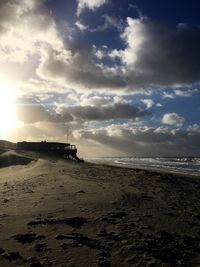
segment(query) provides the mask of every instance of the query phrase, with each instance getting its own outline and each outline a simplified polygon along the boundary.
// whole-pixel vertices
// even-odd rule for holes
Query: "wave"
[[[200,175],[200,158],[184,157],[162,158],[163,157],[149,158],[123,157],[125,158],[96,158],[88,159],[88,161],[99,163],[103,163],[117,166],[121,166],[131,168],[136,168],[153,170],[157,170],[170,172],[174,172],[183,174],[187,174]]]

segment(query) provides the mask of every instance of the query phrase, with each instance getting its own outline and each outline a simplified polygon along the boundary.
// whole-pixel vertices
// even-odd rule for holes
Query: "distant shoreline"
[[[139,170],[152,171],[158,173],[165,173],[181,175],[187,176],[188,175],[194,177],[200,177],[200,170],[199,168],[199,173],[194,171],[192,174],[191,170],[187,172],[186,170],[175,169],[163,167],[152,167],[147,165],[145,166],[130,166],[130,164],[125,164],[114,162],[108,161],[105,159],[118,159],[120,158],[116,158],[112,157],[114,158],[86,158],[86,161],[91,163],[100,164],[117,167],[124,168],[132,169],[135,170]],[[139,158],[142,159],[151,159],[149,158]],[[123,159],[123,157],[122,157],[119,159]],[[155,159],[158,158],[157,156]],[[169,156],[168,158],[165,159],[169,159]],[[196,157],[193,158],[196,159]],[[185,158],[184,156],[183,158]]]

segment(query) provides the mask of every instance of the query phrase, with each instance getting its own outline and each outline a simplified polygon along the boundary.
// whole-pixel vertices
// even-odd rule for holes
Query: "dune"
[[[199,244],[200,238],[200,201],[199,197],[200,185],[199,177],[180,176],[180,175],[130,169],[89,163],[79,164],[75,162],[52,158],[39,159],[33,164],[0,169],[0,199],[1,203],[0,220],[0,266],[8,267],[17,266],[47,266],[110,267],[146,266],[151,267],[199,266],[200,258],[200,248]],[[19,157],[29,157],[23,154],[17,155],[10,152],[17,160],[22,161]]]
[[[0,168],[5,167],[16,165],[26,165],[30,163],[34,159],[24,156],[23,156],[19,154],[14,151],[8,151],[0,154]]]
[[[0,140],[0,149],[5,150],[9,150],[16,149],[16,143],[11,142],[6,140]]]

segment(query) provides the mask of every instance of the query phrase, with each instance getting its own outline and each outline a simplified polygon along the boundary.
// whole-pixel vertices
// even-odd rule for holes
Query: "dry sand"
[[[122,266],[172,266],[200,266],[199,242],[200,238],[200,200],[199,196],[200,188],[200,181],[198,177],[194,178],[169,174],[99,165],[87,163],[81,164],[74,162],[46,158],[30,161],[33,155],[23,155],[29,164],[22,166],[12,166],[0,169],[0,192],[1,196],[0,225],[0,267],[25,266],[64,266],[69,267]],[[18,159],[17,163],[21,160],[23,164],[25,159]],[[14,157],[22,157],[18,154]]]

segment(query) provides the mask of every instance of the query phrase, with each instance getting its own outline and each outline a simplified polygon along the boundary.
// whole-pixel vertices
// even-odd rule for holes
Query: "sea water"
[[[117,166],[121,166],[131,168],[135,168],[153,170],[159,171],[172,172],[184,174],[196,175],[200,176],[200,158],[190,157],[183,157],[165,158],[159,157],[151,158],[131,157],[115,158],[111,157],[113,158],[91,158],[87,160],[90,162],[100,163],[107,164]]]

